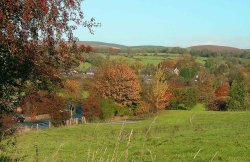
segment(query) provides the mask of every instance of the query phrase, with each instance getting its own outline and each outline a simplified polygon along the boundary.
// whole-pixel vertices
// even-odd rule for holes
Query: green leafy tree
[[[232,86],[231,84],[229,95],[230,97],[228,102],[228,106],[230,110],[243,110],[245,105],[247,93],[247,87],[245,83],[243,82],[238,82],[235,80],[234,82],[233,80]]]
[[[194,77],[195,77],[196,73],[197,75],[197,70],[195,68],[191,67],[187,68],[185,68],[181,69],[180,74],[185,80],[188,80]]]

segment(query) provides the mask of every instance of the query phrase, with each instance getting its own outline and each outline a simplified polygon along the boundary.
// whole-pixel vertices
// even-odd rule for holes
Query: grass
[[[90,66],[91,68],[91,64],[87,62],[81,62],[80,65],[75,69],[81,72],[85,72]]]
[[[206,61],[208,58],[202,57],[195,57],[196,62],[201,64],[204,65],[205,65]]]
[[[68,127],[60,128],[54,128],[49,130],[29,132],[18,135],[17,140],[17,149],[11,154],[20,157],[22,161],[35,161],[35,145],[38,145],[39,155],[39,161],[158,161],[169,161],[173,162],[182,161],[233,161],[237,162],[244,161],[250,161],[250,112],[211,112],[203,111],[203,105],[198,105],[191,111],[165,111],[159,115],[146,120],[142,120],[135,124],[118,125],[106,124],[91,124]]]
[[[159,53],[156,55],[155,55],[151,53],[140,53],[127,57],[125,54],[121,55],[110,55],[110,59],[113,60],[119,60],[124,61],[131,64],[137,62],[141,63],[145,65],[150,64],[157,65],[161,62],[167,59],[177,60],[180,59],[180,54],[173,54]],[[84,62],[86,63],[81,63],[77,69],[78,71],[85,72],[91,65],[90,63]],[[196,62],[200,63],[204,65],[207,58],[201,57],[194,57],[196,58]],[[107,55],[103,53],[96,53],[96,55],[106,58]]]

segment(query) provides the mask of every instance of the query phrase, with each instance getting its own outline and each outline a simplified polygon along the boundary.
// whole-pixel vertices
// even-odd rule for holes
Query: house
[[[146,83],[150,83],[153,79],[153,76],[151,75],[143,75],[142,77],[142,81]]]
[[[61,75],[66,77],[71,76],[75,76],[80,74],[77,70],[73,69],[69,69],[61,73]]]
[[[175,74],[179,76],[180,72],[178,68],[176,67],[173,71]]]
[[[97,68],[93,67],[88,68],[85,72],[85,74],[89,76],[93,76],[97,70]]]

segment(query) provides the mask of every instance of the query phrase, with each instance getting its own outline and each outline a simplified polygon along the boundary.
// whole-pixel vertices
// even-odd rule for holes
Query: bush
[[[46,105],[49,114],[51,119],[51,123],[55,126],[58,126],[63,125],[67,122],[65,121],[70,118],[70,112],[68,111],[66,111],[67,106],[64,99],[60,97],[59,97],[55,94],[49,94],[47,97],[46,103],[43,104]]]
[[[29,93],[22,99],[21,106],[25,115],[28,115],[35,118],[36,115],[45,114],[49,114],[50,116],[51,121],[54,126],[59,126],[63,124],[65,124],[66,120],[70,118],[70,112],[66,111],[67,107],[65,100],[61,97],[57,96],[57,94],[53,93],[49,93],[41,91],[37,91],[39,92],[33,92]]]
[[[101,113],[100,105],[99,100],[98,98],[92,95],[90,96],[84,101],[83,101],[82,105],[84,116],[85,116],[87,120],[91,121],[95,120],[100,117]]]
[[[216,99],[211,102],[207,105],[207,109],[210,111],[227,111],[228,109],[227,99],[225,98],[220,98]]]
[[[114,101],[110,99],[103,99],[100,104],[101,106],[101,113],[100,115],[101,119],[108,119],[114,117],[116,115],[116,111],[120,108],[114,103]]]
[[[190,110],[191,108],[184,105],[184,104],[180,104],[177,106],[177,110]]]
[[[139,106],[135,109],[134,113],[136,114],[134,115],[141,116],[142,116],[150,114],[150,104],[144,101],[140,102]]]
[[[233,99],[229,99],[228,104],[228,109],[232,111],[236,111],[241,109],[241,103],[238,101]]]
[[[191,110],[191,107],[184,105],[186,104],[180,103],[181,102],[174,100],[176,101],[171,101],[168,108],[172,110]]]
[[[179,110],[189,110],[194,106],[196,105],[197,101],[197,90],[194,88],[178,88],[173,91],[173,96],[168,107],[167,107],[168,109]]]
[[[133,110],[131,108],[127,107],[120,107],[122,108],[118,108],[116,112],[116,115],[119,116],[129,116],[133,115]]]

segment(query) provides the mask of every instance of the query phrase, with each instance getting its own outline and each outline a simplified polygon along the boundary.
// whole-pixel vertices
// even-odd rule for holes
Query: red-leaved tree
[[[31,84],[38,89],[53,91],[53,87],[52,85],[60,83],[60,70],[71,65],[76,63],[80,56],[79,50],[77,50],[75,41],[77,40],[73,35],[73,31],[80,25],[82,25],[89,28],[91,33],[93,32],[91,28],[96,25],[95,20],[85,21],[83,12],[81,10],[81,6],[82,0],[1,0],[0,3],[0,119],[3,114],[7,114],[13,111],[19,98],[23,93],[27,83]],[[63,39],[67,37],[67,42]]]

